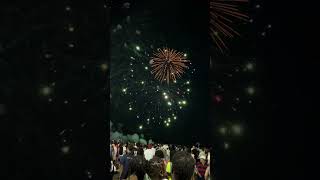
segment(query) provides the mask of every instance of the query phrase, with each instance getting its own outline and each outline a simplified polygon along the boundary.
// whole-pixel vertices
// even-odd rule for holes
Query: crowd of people
[[[212,175],[210,175],[210,155],[211,149],[204,147],[202,147],[198,144],[194,146],[190,147],[176,145],[156,144],[151,144],[145,145],[137,143],[122,143],[114,141],[110,144],[111,167],[110,171],[113,175],[113,179],[128,180],[212,180]]]

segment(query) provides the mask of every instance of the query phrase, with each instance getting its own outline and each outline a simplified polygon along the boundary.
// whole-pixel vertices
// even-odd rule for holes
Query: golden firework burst
[[[168,85],[171,81],[176,81],[177,78],[180,78],[185,71],[186,68],[188,68],[187,64],[190,60],[187,60],[187,55],[181,52],[175,51],[177,50],[166,48],[162,48],[164,49],[159,49],[154,53],[154,57],[150,60],[150,64],[152,68],[151,73],[156,77],[154,78],[162,82],[166,81]]]

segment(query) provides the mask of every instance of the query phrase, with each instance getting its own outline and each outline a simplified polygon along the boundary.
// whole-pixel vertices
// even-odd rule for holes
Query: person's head
[[[173,180],[190,180],[192,176],[194,171],[195,161],[190,154],[184,151],[179,151],[175,153],[172,159],[172,164]]]
[[[158,150],[155,152],[155,156],[161,159],[165,158],[164,157],[164,154],[162,150],[158,149],[160,150]]]
[[[147,163],[143,156],[138,155],[138,156],[133,157],[133,158],[129,163],[129,175],[136,175],[138,179],[139,180],[143,180],[146,172],[145,170],[147,166],[146,163]]]
[[[205,164],[206,160],[206,156],[204,155],[200,155],[200,157],[199,158],[201,163],[204,164]]]
[[[164,164],[162,160],[159,157],[155,157],[148,162],[147,171],[148,176],[153,180],[162,180],[160,179],[164,176],[165,170]]]
[[[143,156],[144,155],[144,151],[142,147],[139,147],[138,149],[138,153],[136,154],[141,155]]]
[[[119,151],[119,155],[123,155],[123,148],[124,147],[120,146]]]
[[[126,149],[127,154],[133,154],[133,152],[134,148],[132,144],[129,144],[127,148]]]

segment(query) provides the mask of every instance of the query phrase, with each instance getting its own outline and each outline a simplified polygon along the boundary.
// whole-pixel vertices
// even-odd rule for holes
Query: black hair
[[[147,166],[147,163],[143,156],[139,155],[138,155],[134,157],[133,158],[129,163],[129,175],[131,175],[133,174],[137,176],[138,180],[143,180],[146,172],[145,170]]]
[[[137,155],[139,155],[144,156],[144,151],[142,147],[139,147],[138,150]]]
[[[172,159],[172,171],[176,180],[190,180],[194,172],[195,161],[190,154],[184,151],[180,151],[175,153]]]
[[[123,155],[123,147],[121,145],[119,148],[119,155]]]
[[[162,150],[158,150],[155,152],[155,156],[160,158],[163,159],[164,158],[164,154]]]
[[[158,157],[155,156],[154,158],[150,160],[147,164],[147,168],[146,168],[148,176],[153,180],[161,180],[162,177],[165,171],[164,164],[162,160]]]

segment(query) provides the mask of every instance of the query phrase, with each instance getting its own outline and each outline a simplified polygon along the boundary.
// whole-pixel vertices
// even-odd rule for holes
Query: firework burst
[[[163,37],[162,33],[149,30],[149,26],[141,26],[140,18],[127,18],[119,24],[114,24],[111,33],[111,54],[110,69],[111,113],[110,117],[114,122],[126,124],[136,128],[140,131],[151,131],[156,128],[172,128],[176,121],[181,121],[183,116],[181,112],[185,111],[191,103],[190,98],[193,92],[192,87],[192,77],[196,71],[194,66],[190,63],[182,62],[184,65],[182,71],[188,65],[188,71],[180,72],[181,79],[175,74],[176,81],[170,79],[170,86],[157,80],[151,72],[154,69],[151,64],[156,65],[150,62],[158,62],[154,60],[150,61],[155,57],[160,58],[155,54],[161,50],[165,56],[164,49],[172,53],[176,53],[175,57],[178,60],[186,61],[187,55],[167,48],[161,48],[157,50],[157,47],[162,47],[167,43],[164,38],[153,40],[156,36]],[[171,60],[175,59],[170,56]]]
[[[190,61],[186,59],[186,54],[179,52],[175,51],[177,50],[166,48],[162,48],[164,49],[159,49],[155,54],[154,52],[154,56],[150,61],[150,62],[152,69],[151,73],[154,74],[155,78],[156,79],[162,82],[166,81],[168,85],[171,81],[176,81],[176,79],[181,77],[184,72],[184,70],[189,67],[185,64],[189,62]]]
[[[221,52],[222,52],[226,49],[228,49],[226,44],[224,38],[232,38],[236,35],[238,36],[240,35],[232,26],[235,20],[239,21],[246,21],[248,20],[248,16],[239,9],[239,3],[245,3],[249,1],[247,0],[210,0],[210,35],[216,45]]]

